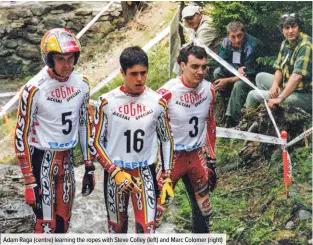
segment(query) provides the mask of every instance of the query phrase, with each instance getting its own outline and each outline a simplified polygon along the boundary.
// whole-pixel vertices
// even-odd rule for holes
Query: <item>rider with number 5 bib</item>
[[[213,109],[215,93],[213,85],[204,79],[207,69],[207,54],[204,48],[190,44],[180,50],[178,61],[182,71],[182,75],[169,81],[163,86],[158,91],[168,103],[168,114],[175,144],[172,174],[173,184],[174,188],[178,180],[182,179],[188,192],[193,214],[193,233],[205,233],[209,232],[209,217],[212,211],[209,196],[209,187],[213,189],[216,185],[215,158],[215,132],[216,128]],[[158,199],[157,220],[159,226],[166,208],[161,197]],[[164,185],[162,185],[162,174],[158,172],[158,178],[159,188],[164,190]],[[205,150],[206,155],[204,158],[203,147]]]
[[[135,228],[137,233],[154,233],[155,225],[157,201],[156,194],[157,189],[154,165],[157,161],[158,144],[160,144],[160,151],[162,158],[162,171],[169,188],[161,194],[170,203],[173,199],[173,191],[171,191],[171,174],[173,151],[173,142],[169,126],[166,103],[160,95],[145,86],[148,70],[148,58],[145,52],[137,46],[125,48],[120,57],[121,72],[125,84],[99,97],[95,116],[91,142],[97,150],[98,160],[105,169],[104,182],[104,194],[108,217],[108,229],[110,233],[127,233],[128,225],[128,219],[127,210],[130,197],[134,208],[135,218]]]
[[[72,150],[80,140],[86,171],[83,182],[83,196],[91,193],[94,187],[94,170],[88,146],[88,139],[91,131],[88,120],[89,84],[87,79],[73,70],[79,58],[81,47],[78,40],[69,30],[61,28],[49,30],[43,37],[41,43],[41,49],[43,60],[47,66],[43,69],[26,84],[22,91],[19,104],[18,115],[14,141],[18,162],[24,177],[25,189],[25,199],[27,204],[31,205],[36,216],[35,233],[67,233],[71,216],[71,212],[75,190],[74,167]]]

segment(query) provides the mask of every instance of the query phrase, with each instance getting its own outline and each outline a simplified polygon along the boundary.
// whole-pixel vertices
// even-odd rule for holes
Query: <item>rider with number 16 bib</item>
[[[14,142],[19,165],[24,176],[25,190],[25,199],[27,204],[31,205],[36,216],[35,233],[67,233],[71,216],[71,212],[75,190],[74,167],[72,150],[80,140],[86,170],[83,181],[83,196],[91,193],[94,187],[94,170],[88,146],[88,141],[90,130],[88,114],[89,94],[89,87],[88,80],[77,72],[73,71],[73,67],[77,64],[81,49],[79,41],[69,30],[61,28],[49,30],[43,37],[41,43],[41,49],[43,60],[47,66],[31,79],[25,86],[21,94]]]
[[[99,99],[95,116],[92,140],[98,154],[98,160],[105,170],[104,179],[104,192],[109,224],[108,229],[110,233],[127,233],[128,223],[127,209],[130,197],[134,208],[136,226],[135,227],[137,233],[154,233],[157,203],[156,194],[157,189],[154,163],[157,163],[158,141],[160,142],[160,150],[162,158],[162,172],[167,186],[161,195],[170,203],[173,199],[173,192],[171,188],[171,174],[173,150],[173,142],[169,126],[166,103],[160,95],[145,86],[148,70],[148,56],[139,46],[125,48],[120,56],[121,72],[125,84],[103,95]]]

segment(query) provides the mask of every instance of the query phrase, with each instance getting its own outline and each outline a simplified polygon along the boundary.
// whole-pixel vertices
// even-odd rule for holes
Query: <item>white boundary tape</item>
[[[0,93],[0,97],[9,97],[13,96],[17,93],[19,92],[6,92],[4,93]]]
[[[216,127],[216,135],[217,137],[228,138],[232,138],[245,140],[256,141],[265,143],[278,144],[283,144],[282,140],[280,138],[259,134],[249,132],[241,131],[233,129],[226,128]]]
[[[209,55],[222,65],[227,69],[246,83],[254,89],[260,94],[263,99],[270,118],[274,126],[276,132],[279,138],[281,138],[279,130],[270,110],[268,106],[267,102],[260,91],[254,84],[241,74],[215,53],[205,45],[202,44],[199,39],[197,39],[193,33],[180,22],[180,24],[187,33],[187,34],[192,42],[199,46],[203,47]]]
[[[307,136],[311,134],[312,134],[313,130],[313,127],[309,129],[304,132],[295,138],[286,145],[286,148],[294,144],[302,139]]]
[[[114,0],[111,0],[98,14],[83,28],[76,36],[78,39],[91,27],[104,12],[114,3]]]
[[[20,92],[18,92],[13,96],[15,97],[13,97],[9,100],[7,104],[5,104],[0,112],[0,118],[3,118],[3,115],[6,114],[7,111],[17,102],[19,98]],[[23,86],[22,86],[21,90],[23,89],[25,85]]]
[[[88,29],[89,29],[92,24],[94,24],[97,19],[113,4],[115,0],[111,0],[109,4],[104,7],[86,26],[75,36],[79,39]],[[3,106],[2,110],[0,110],[0,119],[2,119],[4,114],[6,114],[9,109],[17,102],[19,98],[20,92],[19,92],[15,94],[8,103]],[[27,85],[27,83],[21,87],[20,90],[21,92],[26,84]],[[42,69],[46,69],[46,66],[45,68]]]
[[[288,174],[290,179],[292,176],[292,172],[293,168],[292,167],[291,158],[289,153],[287,150],[288,164]]]
[[[115,70],[108,76],[108,77],[103,80],[98,84],[91,90],[90,95],[92,95],[97,92],[103,87],[116,77],[119,73],[120,75],[120,68],[119,68]]]

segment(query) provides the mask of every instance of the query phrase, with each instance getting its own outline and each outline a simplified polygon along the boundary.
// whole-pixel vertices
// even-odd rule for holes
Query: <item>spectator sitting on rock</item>
[[[299,107],[310,113],[312,112],[312,38],[301,31],[303,23],[299,15],[295,13],[281,15],[280,26],[282,33],[286,39],[282,42],[278,56],[273,66],[276,70],[274,75],[267,73],[259,73],[256,77],[256,86],[261,89],[262,94],[267,101],[270,108],[274,109],[283,103]],[[253,108],[258,106],[263,100],[257,91],[251,91],[248,95],[245,106],[248,108]]]
[[[234,68],[240,73],[254,83],[255,76],[258,72],[259,66],[255,59],[263,55],[264,47],[263,42],[245,32],[244,25],[238,21],[232,21],[227,26],[227,36],[221,44],[219,56],[229,63]],[[246,99],[247,94],[252,88],[224,67],[219,67],[214,70],[215,87],[218,92],[222,95],[223,99],[230,96],[227,107],[226,114],[226,123],[225,127],[232,127],[237,125],[240,119],[240,113]]]

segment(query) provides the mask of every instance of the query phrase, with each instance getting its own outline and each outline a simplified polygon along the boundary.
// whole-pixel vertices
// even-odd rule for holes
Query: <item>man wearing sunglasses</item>
[[[263,55],[264,49],[264,45],[262,41],[246,33],[244,26],[240,21],[232,21],[227,26],[227,36],[223,41],[220,47],[220,51],[219,56],[229,63],[234,68],[240,73],[248,78],[252,82],[254,83],[255,77],[258,71],[259,67],[258,63],[256,61],[257,58]],[[214,77],[215,81],[214,84],[216,89],[221,95],[224,101],[228,101],[226,113],[226,123],[225,127],[231,127],[235,126],[239,123],[241,110],[246,100],[246,96],[251,89],[252,88],[224,67],[218,67],[214,72]]]
[[[161,93],[168,104],[168,113],[174,141],[174,153],[172,174],[173,188],[181,178],[186,186],[193,213],[192,229],[193,233],[204,233],[209,232],[209,217],[212,212],[209,196],[209,188],[214,189],[217,181],[217,176],[215,170],[215,137],[214,100],[215,94],[213,85],[204,79],[207,69],[207,54],[204,48],[192,45],[188,45],[180,50],[178,60],[182,73],[181,77],[178,77],[169,81],[156,92]],[[157,224],[159,226],[167,205],[162,205],[162,198],[159,198],[157,212]],[[159,188],[164,190],[164,186],[162,186],[162,176],[161,171],[158,171],[158,178]],[[207,155],[204,158],[203,147]]]
[[[303,23],[299,15],[295,13],[285,14],[280,18],[280,27],[282,33],[286,39],[282,42],[278,56],[274,64],[275,71],[274,75],[267,73],[259,73],[256,77],[256,81],[257,87],[261,89],[264,97],[268,102],[269,108],[274,109],[283,103],[299,107],[310,113],[312,112],[312,38],[301,31]],[[256,107],[264,101],[259,94],[255,91],[251,91],[248,95],[245,107]]]

